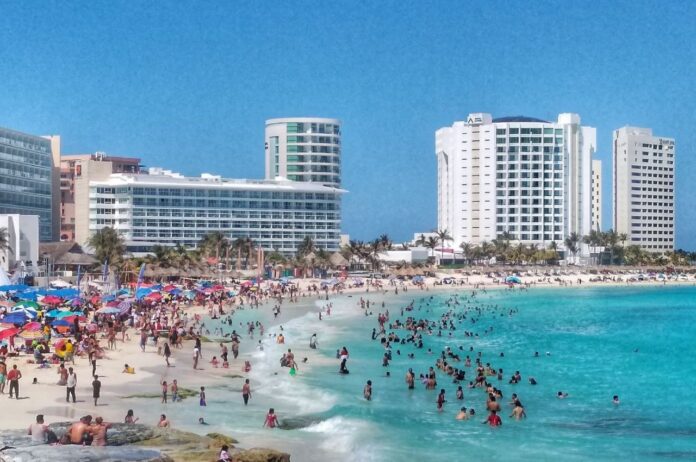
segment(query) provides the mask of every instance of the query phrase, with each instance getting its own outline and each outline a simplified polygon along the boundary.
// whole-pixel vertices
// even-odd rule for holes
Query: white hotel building
[[[231,180],[207,174],[197,177],[187,177],[164,170],[151,169],[149,174],[109,174],[89,181],[89,211],[87,223],[76,223],[77,240],[83,242],[93,233],[105,227],[115,228],[124,238],[129,251],[139,253],[148,251],[155,245],[195,247],[203,236],[218,230],[231,239],[250,237],[257,245],[267,250],[277,250],[286,255],[294,254],[300,242],[307,236],[311,237],[318,248],[334,251],[339,249],[341,213],[340,200],[343,190],[314,183],[295,182],[280,178],[273,180]]]
[[[675,222],[675,139],[654,136],[650,128],[624,127],[614,131],[613,138],[613,225],[616,232],[628,234],[627,245],[637,245],[648,251],[661,253],[674,250]]]
[[[591,230],[591,160],[596,148],[596,128],[580,126],[580,117],[576,114],[560,114],[556,123],[525,117],[510,117],[495,119],[488,113],[473,113],[464,120],[436,131],[436,154],[438,162],[438,229],[446,229],[454,239],[451,244],[456,248],[464,241],[475,245],[498,238],[503,232],[510,232],[513,241],[544,246],[554,241],[562,248],[564,239],[573,231],[583,236]]]

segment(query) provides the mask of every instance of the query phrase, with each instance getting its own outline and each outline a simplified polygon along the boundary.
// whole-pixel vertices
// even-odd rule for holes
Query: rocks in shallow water
[[[3,452],[6,459],[11,462],[27,462],[56,460],[60,461],[81,462],[175,462],[170,457],[161,453],[157,450],[134,447],[92,447],[73,445],[56,446],[42,445],[27,446]]]
[[[138,424],[115,423],[108,431],[107,436],[108,447],[95,447],[76,445],[34,445],[25,430],[0,431],[0,446],[7,445],[15,448],[4,453],[8,462],[29,462],[55,460],[70,462],[208,462],[215,460],[222,444],[226,444],[232,448],[238,441],[225,435],[213,433],[204,436],[172,429],[161,429]],[[255,449],[245,451],[231,449],[237,462],[289,462],[290,455],[271,450]],[[71,424],[70,422],[59,422],[48,425],[60,438]]]
[[[290,462],[290,455],[288,454],[273,450],[255,448],[243,451],[237,454],[233,455],[232,462]]]

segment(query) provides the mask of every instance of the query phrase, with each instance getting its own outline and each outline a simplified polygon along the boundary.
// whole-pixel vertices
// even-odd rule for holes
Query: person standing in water
[[[372,395],[372,384],[371,380],[368,380],[365,385],[363,393],[366,400],[371,401]]]
[[[251,396],[250,384],[250,380],[245,378],[245,382],[242,389],[242,395],[245,407],[247,405],[249,400]]]
[[[205,387],[200,387],[200,398],[199,402],[200,406],[207,406],[206,400]]]
[[[437,407],[438,411],[442,412],[443,410],[444,403],[446,402],[445,395],[445,389],[441,389],[437,399]]]
[[[268,413],[266,416],[263,426],[266,427],[270,428],[274,428],[278,426],[278,420],[273,408],[270,408]]]

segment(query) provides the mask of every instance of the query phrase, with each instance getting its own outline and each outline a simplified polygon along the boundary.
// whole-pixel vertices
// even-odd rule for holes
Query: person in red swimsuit
[[[501,426],[502,425],[502,421],[495,410],[492,410],[489,415],[487,419],[482,423],[486,423],[493,427]]]

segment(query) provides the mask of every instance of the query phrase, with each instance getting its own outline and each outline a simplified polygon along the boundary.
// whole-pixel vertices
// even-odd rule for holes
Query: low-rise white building
[[[39,264],[39,238],[40,234],[39,215],[2,214],[0,217],[0,229],[6,229],[7,241],[8,248],[4,250],[0,250],[0,266],[8,273],[16,269],[22,263],[27,271]]]
[[[290,181],[280,177],[274,180],[234,180],[208,174],[197,177],[187,177],[168,171],[151,169],[149,174],[112,174],[101,180],[89,181],[89,235],[80,243],[84,244],[90,235],[104,227],[113,227],[124,237],[128,251],[136,253],[148,252],[155,245],[195,247],[205,235],[218,231],[230,239],[249,238],[258,246],[268,251],[277,250],[286,255],[293,255],[305,237],[311,237],[316,247],[329,251],[339,251],[341,218],[340,199],[345,190],[315,183]]]

